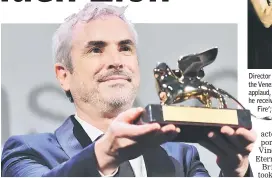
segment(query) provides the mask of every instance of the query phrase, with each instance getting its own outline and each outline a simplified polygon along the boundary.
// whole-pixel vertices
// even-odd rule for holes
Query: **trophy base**
[[[197,143],[198,141],[207,139],[208,132],[213,131],[220,131],[221,127],[226,125],[236,130],[241,127],[248,129],[252,129],[251,114],[249,110],[229,109],[208,108],[198,107],[172,106],[166,105],[150,104],[145,107],[145,110],[141,116],[141,122],[149,123],[156,122],[162,125],[173,124],[180,127],[181,131],[178,135],[173,141],[178,142],[182,142]]]

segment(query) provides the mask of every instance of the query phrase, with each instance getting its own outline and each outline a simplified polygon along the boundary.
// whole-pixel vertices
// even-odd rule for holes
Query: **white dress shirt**
[[[144,160],[142,155],[134,159],[130,160],[129,161],[131,165],[133,171],[135,175],[135,177],[147,177],[147,174]],[[77,114],[75,114],[75,118],[80,124],[84,130],[90,138],[92,141],[96,140],[99,136],[103,134],[103,132],[85,121],[79,118]],[[100,171],[101,176],[105,176],[108,177],[113,176],[117,173],[118,169],[112,174],[110,175],[103,175]]]

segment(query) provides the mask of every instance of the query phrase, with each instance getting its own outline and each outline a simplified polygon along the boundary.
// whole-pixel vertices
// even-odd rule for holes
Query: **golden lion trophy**
[[[158,95],[160,99],[160,104],[150,104],[145,107],[145,110],[141,117],[141,122],[157,122],[162,125],[172,123],[175,125],[180,126],[181,132],[174,141],[190,142],[194,143],[206,138],[209,131],[219,131],[222,126],[227,125],[235,129],[242,127],[249,129],[252,129],[251,115],[250,111],[244,108],[241,103],[227,92],[222,89],[218,88],[207,82],[201,80],[205,75],[203,68],[215,61],[218,52],[218,48],[213,48],[200,53],[188,55],[183,57],[178,60],[178,70],[171,70],[166,63],[158,63],[154,70],[154,74]],[[203,105],[203,107],[197,107],[176,105],[190,99],[198,99]],[[226,99],[231,99],[237,103],[242,109],[230,109],[227,105]],[[212,107],[212,98],[217,99],[219,103],[219,107]]]

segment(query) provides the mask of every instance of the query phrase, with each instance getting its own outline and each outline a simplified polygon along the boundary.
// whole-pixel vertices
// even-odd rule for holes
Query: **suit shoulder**
[[[9,137],[7,141],[5,142],[4,147],[3,149],[20,147],[24,146],[28,148],[30,148],[34,145],[45,145],[49,143],[56,142],[57,142],[55,137],[54,134],[48,133],[41,133],[37,134],[19,135],[17,135]]]
[[[55,138],[54,134],[48,133],[37,133],[39,134],[34,134],[20,135],[16,135],[9,137],[7,141],[6,142],[10,141],[13,140],[11,141],[26,142],[33,142],[37,141],[42,142],[42,141],[55,139]]]

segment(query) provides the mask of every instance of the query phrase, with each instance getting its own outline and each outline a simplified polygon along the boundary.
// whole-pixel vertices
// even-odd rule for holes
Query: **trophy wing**
[[[186,77],[200,77],[200,78],[204,77],[205,74],[204,73],[203,68],[208,65],[215,61],[216,57],[218,53],[218,48],[213,48],[211,49],[210,49],[200,53],[188,55],[183,57],[180,60],[179,58],[178,65],[179,69],[181,70],[185,78]]]

